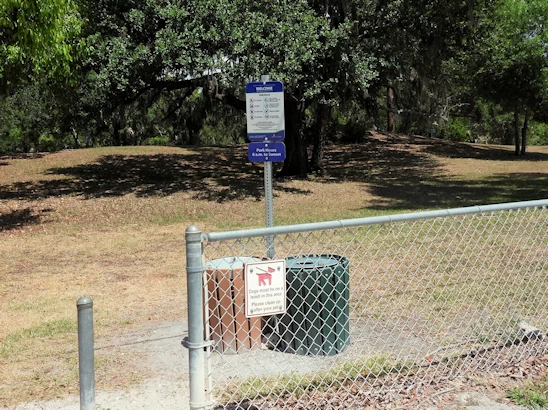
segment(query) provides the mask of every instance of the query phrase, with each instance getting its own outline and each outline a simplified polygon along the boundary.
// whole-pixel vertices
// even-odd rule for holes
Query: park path
[[[145,381],[126,390],[114,391],[96,391],[96,410],[117,410],[138,409],[157,410],[161,409],[184,410],[189,409],[188,374],[188,351],[182,347],[180,342],[187,334],[187,326],[185,322],[177,323],[170,322],[152,326],[148,325],[145,329],[119,337],[102,340],[100,345],[96,344],[97,356],[101,355],[102,351],[128,356],[130,365],[126,371],[138,371],[146,375]],[[420,397],[402,397],[390,404],[374,406],[379,409],[440,410],[462,409],[471,410],[513,410],[525,408],[510,403],[504,396],[506,384],[501,380],[500,375],[486,375],[481,379],[457,379],[442,385],[433,387],[431,393]],[[21,404],[5,408],[1,410],[79,410],[79,396],[70,396],[61,399]],[[548,363],[548,356],[543,363]]]

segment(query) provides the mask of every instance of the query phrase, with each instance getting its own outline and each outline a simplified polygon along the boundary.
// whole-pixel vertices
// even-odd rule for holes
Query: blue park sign
[[[284,106],[283,83],[276,81],[269,81],[267,82],[251,82],[246,85],[246,102],[247,132],[249,140],[254,142],[263,141],[283,141],[285,136]]]
[[[251,142],[248,147],[248,159],[252,162],[282,162],[286,159],[285,143],[276,141],[274,142],[267,141],[265,142]]]

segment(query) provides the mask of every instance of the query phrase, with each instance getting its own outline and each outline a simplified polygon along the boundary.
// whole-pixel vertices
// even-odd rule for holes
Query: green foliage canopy
[[[55,74],[68,71],[72,55],[71,41],[78,32],[80,25],[76,6],[72,0],[0,0],[0,80],[3,87],[16,83],[26,74],[39,73]]]
[[[65,118],[48,122],[47,129],[32,136],[70,134],[78,146],[78,134],[93,144],[137,144],[154,137],[168,138],[179,143],[198,143],[201,139],[219,141],[213,123],[231,129],[230,140],[240,141],[243,134],[244,86],[264,74],[284,83],[286,90],[286,137],[288,174],[309,172],[307,145],[314,145],[312,158],[326,136],[331,116],[350,110],[361,110],[361,116],[369,116],[367,123],[382,127],[379,111],[397,118],[400,132],[426,132],[435,121],[459,125],[459,139],[467,128],[468,120],[452,121],[453,107],[472,107],[477,94],[490,104],[501,105],[506,111],[529,110],[539,116],[547,105],[546,22],[548,3],[541,0],[468,0],[459,2],[410,0],[255,0],[96,0],[0,0],[0,54],[2,87],[30,74],[54,74],[71,72],[75,75],[70,85],[41,82],[39,87],[49,88],[56,101],[50,105]],[[28,91],[9,100],[10,106],[22,112]],[[457,115],[472,115],[462,110]]]
[[[476,51],[475,61],[476,69],[474,76],[474,88],[482,95],[493,102],[501,105],[509,112],[528,109],[533,110],[547,97],[548,77],[548,2],[541,0],[503,0],[496,10],[493,20],[484,22],[489,26],[489,33],[480,47]]]

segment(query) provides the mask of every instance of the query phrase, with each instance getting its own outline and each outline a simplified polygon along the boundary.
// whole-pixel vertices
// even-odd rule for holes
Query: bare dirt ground
[[[284,405],[268,402],[230,406],[230,410],[263,408],[268,409],[346,409],[350,408],[363,409],[488,410],[507,410],[523,408],[513,404],[506,397],[508,390],[527,381],[538,381],[548,376],[548,355],[526,360],[518,364],[502,366],[497,371],[470,375],[465,377],[452,378],[440,376],[436,382],[405,389],[378,394],[373,390],[357,393],[340,394],[336,397],[325,394],[308,394],[297,399],[284,401]],[[179,343],[186,334],[186,324],[169,321],[160,325],[150,326],[122,336],[104,338],[101,346],[96,346],[96,355],[100,357],[108,353],[126,361],[126,377],[138,373],[141,381],[121,390],[98,390],[96,396],[97,409],[121,410],[126,409],[189,409],[188,374],[188,353]],[[79,410],[79,396],[72,395],[61,399],[24,403],[3,408],[3,410]],[[97,378],[105,377],[104,373],[98,372]]]

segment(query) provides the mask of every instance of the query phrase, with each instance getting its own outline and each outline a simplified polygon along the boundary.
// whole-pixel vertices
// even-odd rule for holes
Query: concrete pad
[[[500,403],[482,393],[476,392],[464,392],[456,395],[456,404],[462,406],[467,410],[510,410],[523,409],[523,407],[521,406]]]

